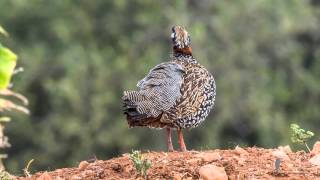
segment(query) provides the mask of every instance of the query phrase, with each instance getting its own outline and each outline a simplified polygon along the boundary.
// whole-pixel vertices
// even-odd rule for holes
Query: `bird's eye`
[[[175,26],[172,27],[172,32],[175,32]]]

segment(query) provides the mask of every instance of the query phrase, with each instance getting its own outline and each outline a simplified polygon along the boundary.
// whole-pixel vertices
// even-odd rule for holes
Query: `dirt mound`
[[[188,151],[190,152],[151,152],[143,153],[143,157],[149,159],[152,163],[147,175],[147,179],[200,179],[199,169],[209,164],[223,168],[229,179],[306,179],[320,179],[320,166],[314,165],[309,162],[313,155],[300,151],[295,153],[286,148],[273,149],[251,148],[238,148],[231,150]],[[88,180],[95,179],[111,179],[115,180],[122,179],[142,179],[136,170],[128,154],[124,154],[122,157],[114,158],[106,161],[100,160],[91,163],[81,162],[78,167],[58,169],[50,172],[38,172],[29,178],[19,177],[15,179],[69,179],[73,180],[80,179],[84,179]]]

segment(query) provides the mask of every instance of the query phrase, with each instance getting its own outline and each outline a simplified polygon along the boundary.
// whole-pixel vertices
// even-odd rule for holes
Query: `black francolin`
[[[173,55],[169,61],[160,64],[151,69],[148,75],[137,83],[138,91],[125,91],[122,98],[124,106],[124,112],[126,115],[127,121],[130,127],[143,126],[154,128],[166,128],[167,132],[168,151],[173,151],[173,147],[171,137],[171,133],[172,129],[177,129],[178,133],[178,140],[181,151],[186,151],[186,147],[183,138],[182,129],[197,127],[200,123],[204,121],[214,104],[216,92],[216,85],[213,76],[201,65],[197,61],[192,54],[192,50],[190,45],[191,41],[188,32],[182,26],[173,26],[171,37],[173,45]]]

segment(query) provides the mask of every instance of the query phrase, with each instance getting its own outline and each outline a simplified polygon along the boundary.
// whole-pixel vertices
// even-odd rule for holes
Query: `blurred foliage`
[[[9,125],[8,132],[13,146],[10,150],[7,165],[11,171],[20,172],[26,162],[34,157],[36,170],[44,170],[73,165],[82,160],[97,156],[100,160],[136,149],[166,150],[164,132],[145,128],[129,129],[122,113],[121,97],[123,90],[134,89],[137,82],[156,64],[169,59],[171,53],[170,36],[171,26],[177,24],[186,26],[191,35],[194,56],[215,75],[217,83],[217,93],[216,106],[203,125],[191,131],[185,131],[187,145],[189,149],[233,147],[238,144],[271,147],[290,142],[290,123],[295,122],[315,132],[319,131],[320,107],[320,7],[318,1],[296,0],[281,1],[275,0],[266,0],[250,1],[245,0],[231,1],[222,0],[152,1],[141,0],[131,1],[118,0],[114,1],[86,1],[58,0],[54,1],[34,0],[27,1],[17,0],[2,0],[0,4],[0,23],[11,33],[11,39],[4,39],[7,45],[16,50],[23,61],[19,62],[25,69],[23,76],[14,77],[16,88],[24,92],[30,101],[31,117],[16,117],[17,121]]]
[[[13,178],[13,176],[7,172],[5,171],[0,171],[0,179],[3,180],[12,180]]]
[[[9,89],[10,82],[12,75],[16,72],[14,72],[17,60],[17,56],[9,49],[0,44],[0,110],[1,114],[0,119],[0,148],[2,152],[6,148],[11,147],[7,135],[6,137],[4,132],[5,124],[11,120],[11,118],[7,116],[3,116],[4,112],[13,110],[27,114],[29,114],[28,109],[23,106],[17,104],[12,100],[8,98],[14,97],[20,100],[26,105],[28,104],[28,100],[24,96]],[[2,153],[0,156],[0,179],[12,179],[9,175],[5,170],[3,163],[3,159],[7,158],[7,154]],[[8,37],[9,35],[4,28],[0,25],[0,34],[4,35],[4,36]]]
[[[8,32],[0,25],[0,34],[1,34],[7,37],[9,36]]]
[[[1,114],[0,119],[0,149],[2,150],[11,146],[8,141],[8,137],[4,135],[5,124],[11,120],[10,117],[3,116],[4,111],[10,111],[14,110],[22,112],[28,114],[29,112],[24,106],[18,105],[13,101],[7,98],[10,97],[15,97],[21,100],[26,106],[28,102],[26,98],[22,95],[14,92],[9,89],[9,85],[11,78],[14,73],[15,65],[16,67],[17,56],[9,49],[0,44],[0,110]],[[5,170],[3,163],[3,159],[7,158],[7,154],[0,154],[0,179],[6,179],[10,178],[8,173]],[[0,25],[0,34],[4,35],[4,36],[8,37],[8,34],[4,28]]]

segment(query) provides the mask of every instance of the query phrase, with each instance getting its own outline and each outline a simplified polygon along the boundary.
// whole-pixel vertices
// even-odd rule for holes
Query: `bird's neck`
[[[187,55],[192,56],[192,49],[191,47],[179,48],[175,46],[174,45],[173,50],[174,56]]]
[[[194,58],[192,54],[192,50],[191,47],[181,48],[175,48],[174,46],[173,51],[173,55],[175,59],[175,60],[182,61],[188,63],[197,64],[197,62],[195,58]]]

